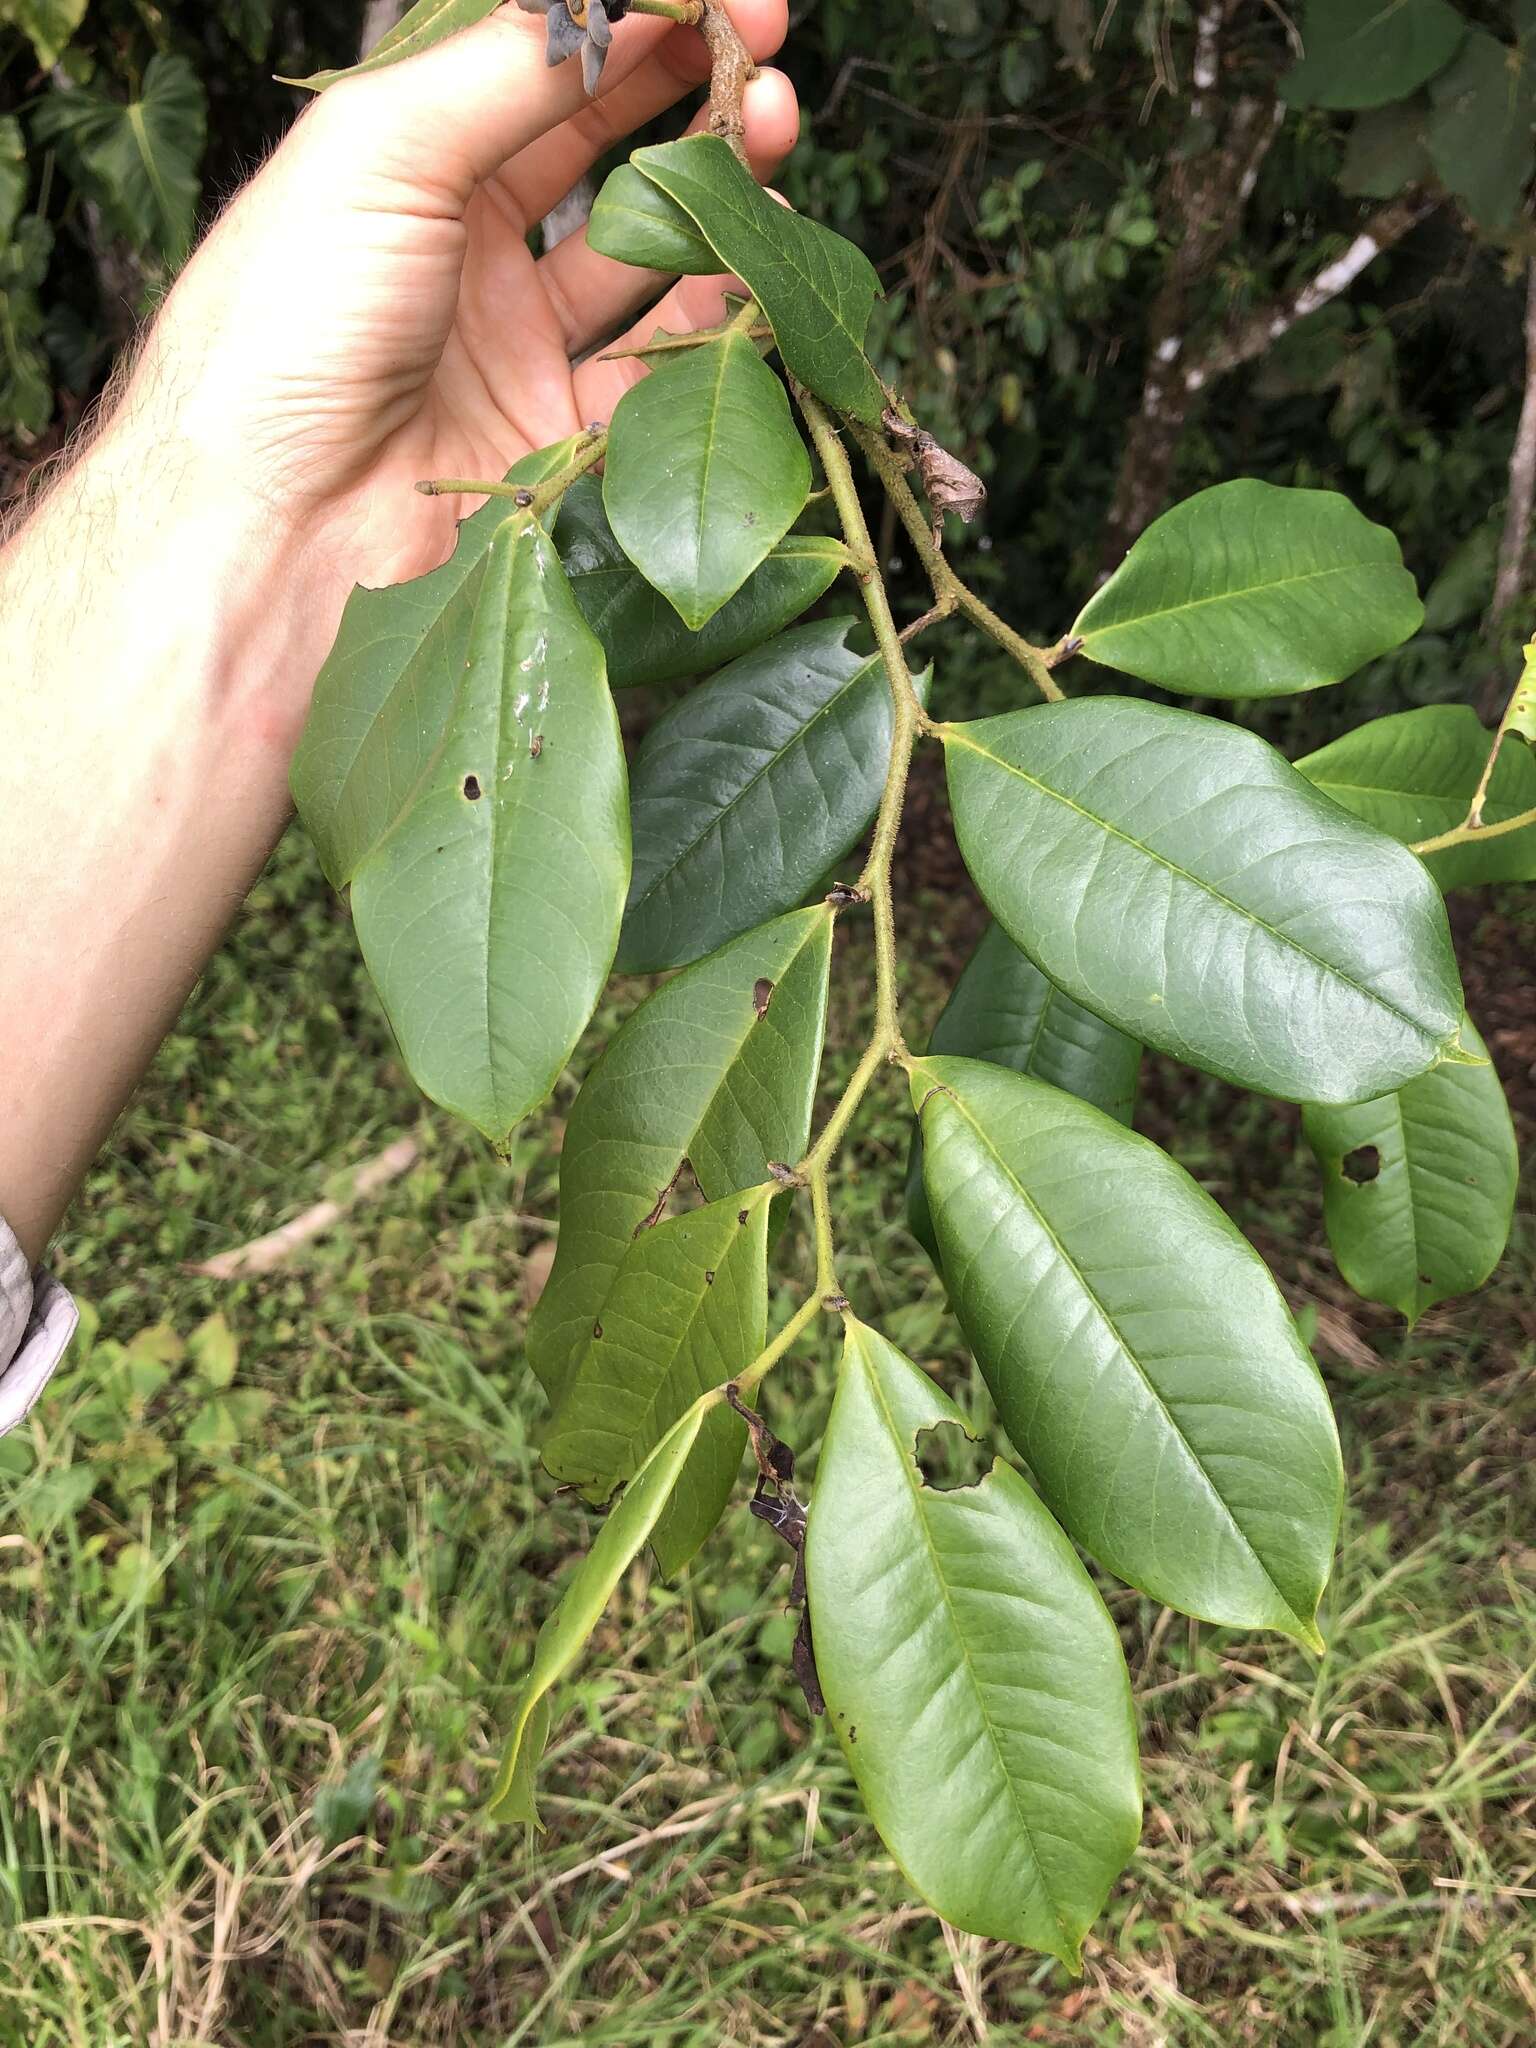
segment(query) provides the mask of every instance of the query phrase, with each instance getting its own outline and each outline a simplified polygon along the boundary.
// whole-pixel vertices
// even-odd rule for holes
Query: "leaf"
[[[349,883],[360,944],[408,1066],[423,1091],[498,1141],[549,1094],[592,1013],[612,962],[630,870],[624,753],[599,645],[582,619],[549,538],[536,523],[516,514],[504,519],[381,703],[365,666],[363,691],[354,699],[332,670],[294,770],[294,792],[335,883]]]
[[[195,1368],[206,1385],[221,1391],[232,1385],[238,1365],[239,1344],[223,1313],[216,1313],[203,1321],[192,1333],[188,1341],[188,1350]]]
[[[866,331],[881,286],[873,266],[852,243],[776,202],[760,188],[721,137],[698,135],[636,151],[631,166],[681,206],[721,258],[720,267],[741,277],[773,327],[781,354],[792,376],[832,406],[874,425],[880,422],[887,396],[865,353]]]
[[[1357,1295],[1396,1308],[1412,1326],[1436,1303],[1480,1288],[1498,1265],[1508,1243],[1519,1176],[1519,1161],[1511,1115],[1495,1068],[1490,1065],[1439,1068],[1392,1095],[1346,1108],[1306,1108],[1304,1131],[1324,1173],[1326,1228],[1341,1274]],[[1462,1039],[1474,1051],[1486,1051],[1474,1026],[1466,1020]]]
[[[0,0],[0,24],[9,23],[28,38],[41,69],[53,70],[85,18],[89,0]]]
[[[16,225],[12,238],[0,243],[0,422],[25,442],[43,432],[54,410],[54,377],[44,345],[45,320],[37,293],[47,274],[54,244],[52,232],[38,215],[25,215]]]
[[[830,1714],[871,1818],[908,1878],[929,1904],[956,1928],[1044,1950],[1077,1969],[1082,1941],[1138,1840],[1141,1801],[1135,1726],[1128,1679],[1114,1626],[1070,1545],[1020,1475],[999,1460],[977,1486],[945,1493],[924,1485],[914,1455],[920,1431],[964,1421],[954,1403],[876,1332],[850,1320],[837,1394],[818,1469],[805,1550],[817,1662]]]
[[[0,115],[0,248],[9,241],[20,217],[29,185],[29,172],[24,134],[19,121],[12,115]]]
[[[736,935],[799,904],[857,843],[878,808],[889,764],[892,720],[890,690],[880,656],[857,653],[846,644],[854,621],[832,618],[795,628],[742,658],[673,706],[649,732],[634,764],[632,778],[634,869],[618,963],[622,971],[654,971],[690,963]],[[925,698],[929,675],[918,682]]]
[[[382,37],[365,59],[356,65],[319,72],[303,79],[283,78],[279,82],[319,93],[342,79],[388,67],[429,48],[492,14],[502,0],[418,0],[418,4],[408,9],[396,26]]]
[[[612,530],[632,562],[668,598],[686,625],[696,632],[739,590],[803,512],[811,484],[810,458],[795,426],[783,386],[744,333],[728,333],[715,342],[685,352],[626,391],[613,416],[605,468],[604,504]]]
[[[1470,706],[1443,704],[1401,712],[1365,724],[1297,763],[1298,771],[1334,801],[1383,832],[1410,845],[1455,828],[1465,820],[1494,740]],[[1536,827],[1426,855],[1425,864],[1444,889],[1495,881],[1536,881]],[[1536,807],[1536,760],[1529,751],[1505,742],[1483,811],[1487,824],[1505,821]]]
[[[533,1777],[548,1729],[547,1695],[575,1663],[623,1576],[651,1536],[698,1439],[708,1405],[702,1401],[686,1412],[651,1453],[603,1524],[589,1552],[577,1568],[559,1604],[542,1627],[488,1811],[490,1820],[519,1820],[538,1825],[533,1799]]]
[[[1243,480],[1217,486],[1185,501],[1152,524],[1071,628],[1091,659],[1180,693],[1239,699],[1270,697],[1336,683],[1418,631],[1423,610],[1394,536],[1368,521],[1341,495]]]
[[[572,1110],[560,1159],[561,1228],[554,1268],[527,1332],[529,1361],[555,1407],[580,1371],[624,1256],[647,1218],[662,1214],[685,1161],[708,1202],[764,1183],[770,1162],[796,1162],[806,1150],[825,1027],[833,915],[819,904],[752,932],[664,985],[627,1020],[590,1073]]]
[[[1141,1046],[1074,1001],[1045,977],[996,924],[990,925],[961,975],[933,1031],[928,1048],[931,1055],[953,1055],[985,1061],[1047,1083],[1096,1106],[1125,1125],[1133,1118],[1142,1053]],[[937,1246],[923,1183],[921,1132],[914,1136],[907,1188],[908,1227],[937,1260]]]
[[[201,187],[197,173],[206,141],[207,98],[191,64],[180,56],[156,56],[149,61],[140,97],[125,105],[87,86],[50,92],[32,119],[33,139],[57,146],[75,181],[100,203],[116,227],[141,252],[153,252],[174,268],[188,254]]]
[[[587,230],[588,245],[596,252],[623,263],[674,275],[713,275],[721,270],[721,261],[686,211],[627,162],[610,173],[594,203]]]
[[[1448,64],[1466,32],[1466,22],[1446,0],[1308,0],[1303,19],[1304,56],[1281,83],[1281,96],[1292,105],[1336,109],[1371,108],[1405,98]]]
[[[323,1786],[316,1792],[313,1811],[315,1826],[326,1849],[332,1849],[363,1831],[371,1817],[380,1787],[381,1763],[376,1755],[366,1754],[356,1759],[339,1782]]]
[[[829,537],[792,534],[780,542],[738,592],[696,632],[686,627],[671,604],[635,569],[609,527],[598,479],[584,476],[565,496],[554,531],[577,601],[607,652],[610,687],[617,689],[675,681],[711,672],[772,638],[824,595],[844,566],[847,557],[841,543]]]
[[[1331,1566],[1342,1500],[1342,1465],[1325,1387],[1267,1268],[1219,1207],[1159,1148],[1094,1108],[1042,1083],[974,1061],[932,1057],[913,1063],[910,1079],[925,1141],[925,1180],[951,1299],[1009,1434],[1054,1515],[1099,1562],[1158,1601],[1216,1623],[1275,1628],[1319,1650],[1316,1609]]]
[[[1454,64],[1431,87],[1434,109],[1428,128],[1429,155],[1446,186],[1464,205],[1480,227],[1494,232],[1511,226],[1517,217],[1533,170],[1531,129],[1536,117],[1536,49],[1529,41],[1516,50],[1479,31],[1471,32]]]
[[[1443,901],[1417,858],[1323,798],[1262,740],[1229,724],[1130,699],[1077,700],[943,730],[960,849],[995,917],[1038,967],[1075,999],[1139,1040],[1253,1090],[1299,1101],[1357,1101],[1401,1085],[1443,1058],[1455,1058],[1462,1002]]]
[[[662,1435],[704,1394],[740,1376],[766,1344],[768,1223],[772,1184],[745,1196],[738,1194],[643,1230],[626,1251],[602,1308],[602,1335],[587,1348],[552,1424],[543,1459],[551,1475],[601,1504],[637,1469]],[[746,1427],[729,1407],[719,1406],[705,1418],[698,1441],[653,1536],[662,1571],[670,1579],[691,1559],[721,1518],[740,1468]]]
[[[1424,138],[1429,108],[1427,95],[1419,94],[1407,100],[1363,112],[1351,123],[1344,159],[1338,179],[1339,189],[1349,196],[1382,200],[1398,197],[1407,187],[1425,182],[1434,175]]]

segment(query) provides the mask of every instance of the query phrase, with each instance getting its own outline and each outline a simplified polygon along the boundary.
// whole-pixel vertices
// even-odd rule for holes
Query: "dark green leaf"
[[[1362,1297],[1394,1307],[1412,1324],[1436,1303],[1480,1288],[1495,1269],[1508,1242],[1520,1169],[1514,1129],[1497,1073],[1490,1064],[1471,1068],[1440,1068],[1385,1098],[1344,1108],[1308,1108],[1304,1113],[1305,1132],[1325,1175],[1325,1223],[1341,1274]],[[1473,1051],[1486,1051],[1474,1025],[1464,1022],[1463,1041]]]
[[[989,927],[958,981],[929,1041],[929,1053],[977,1059],[1029,1076],[1081,1098],[1127,1125],[1133,1118],[1142,1051],[1137,1043],[1083,1007],[1048,980],[995,923]],[[907,1218],[915,1236],[934,1257],[938,1255],[923,1179],[921,1133],[914,1135],[907,1190]]]
[[[424,1091],[498,1141],[549,1094],[591,1015],[611,967],[630,872],[624,751],[598,645],[577,609],[552,544],[542,529],[520,514],[504,521],[382,706],[331,701],[294,775],[297,796],[320,790],[314,824],[337,882],[349,882],[359,939],[410,1071]]]
[[[782,358],[794,377],[828,403],[871,424],[879,423],[887,394],[864,353],[871,312],[880,291],[878,276],[862,253],[842,237],[778,204],[758,186],[721,137],[699,135],[635,152],[632,166],[683,208],[721,259],[720,267],[741,277],[773,326]]]
[[[1466,22],[1446,0],[1308,0],[1302,18],[1305,55],[1282,82],[1281,95],[1292,105],[1338,109],[1371,108],[1404,98],[1448,64],[1466,32]]]
[[[792,534],[779,543],[741,590],[696,633],[684,625],[672,605],[634,568],[609,527],[598,479],[585,476],[565,495],[556,526],[556,537],[578,604],[607,651],[610,686],[616,689],[680,680],[710,672],[774,637],[826,592],[847,560],[841,543],[829,537]]]
[[[547,1696],[579,1657],[622,1577],[650,1539],[697,1442],[709,1408],[702,1401],[687,1411],[656,1447],[603,1524],[589,1552],[578,1567],[560,1603],[543,1625],[488,1811],[490,1819],[538,1823],[533,1798],[533,1777],[549,1724]]]
[[[1418,631],[1423,610],[1395,538],[1337,494],[1240,480],[1199,493],[1154,522],[1083,611],[1072,630],[1092,659],[1183,694],[1260,699],[1336,683]]]
[[[126,105],[88,86],[53,90],[32,119],[33,138],[57,145],[73,176],[102,206],[115,225],[139,252],[152,252],[174,267],[189,250],[200,188],[198,172],[206,137],[206,96],[191,63],[181,56],[154,56],[146,68],[141,95]]]
[[[1055,1515],[1101,1563],[1157,1600],[1214,1622],[1275,1628],[1317,1648],[1316,1608],[1331,1567],[1343,1489],[1339,1449],[1326,1391],[1268,1270],[1219,1207],[1157,1146],[1059,1090],[978,1062],[931,1057],[914,1063],[911,1084],[925,1139],[925,1179],[951,1298],[1007,1429]]]
[[[830,618],[796,628],[744,657],[673,706],[648,734],[634,765],[632,781],[634,872],[618,961],[624,971],[655,971],[692,962],[742,932],[796,905],[855,845],[877,810],[890,760],[891,694],[880,657],[855,653],[846,643],[853,621]]]
[[[1474,30],[1454,63],[1432,86],[1434,110],[1428,129],[1429,155],[1444,182],[1482,228],[1496,231],[1509,226],[1517,217],[1533,168],[1532,125],[1536,118],[1536,47],[1511,48],[1489,35]]]
[[[851,1321],[834,1407],[817,1472],[805,1550],[817,1662],[830,1714],[870,1816],[914,1887],[952,1926],[1044,1950],[1076,1969],[1083,1939],[1137,1842],[1140,1796],[1134,1712],[1116,1630],[1071,1546],[1019,1474],[998,1460],[978,1485],[945,1493],[924,1484],[915,1457],[920,1432],[964,1424],[959,1410],[929,1379],[874,1331]]]
[[[700,232],[689,214],[627,162],[612,172],[598,194],[588,223],[587,238],[591,249],[614,260],[668,274],[709,276],[722,270],[721,260]]]
[[[1443,902],[1421,862],[1391,840],[1340,811],[1254,734],[1183,711],[1121,698],[1064,703],[943,730],[960,849],[995,917],[1042,971],[1077,1000],[1145,1043],[1255,1090],[1299,1101],[1357,1101],[1402,1085],[1456,1050],[1463,1002]]]
[[[342,79],[388,67],[425,50],[492,14],[502,0],[418,0],[418,4],[408,9],[397,25],[380,39],[366,59],[357,65],[320,72],[304,79],[286,79],[279,81],[319,92]]]
[[[647,1217],[664,1215],[670,1190],[686,1162],[709,1202],[764,1183],[770,1163],[798,1161],[806,1149],[825,1026],[832,917],[820,904],[755,931],[664,985],[628,1019],[587,1078],[570,1116],[561,1157],[561,1231],[551,1279],[528,1329],[529,1360],[555,1406],[582,1366],[621,1262]]]
[[[1364,725],[1297,763],[1298,771],[1344,808],[1407,845],[1435,837],[1464,823],[1494,740],[1468,705],[1433,705],[1391,715]],[[1535,827],[1429,854],[1425,863],[1444,889],[1501,881],[1536,881],[1536,831]],[[1484,809],[1486,823],[1495,824],[1536,808],[1536,760],[1527,748],[1507,743],[1501,752]]]
[[[637,1469],[662,1435],[702,1395],[741,1375],[766,1343],[769,1185],[748,1195],[738,1194],[643,1230],[626,1251],[602,1307],[602,1334],[586,1349],[553,1422],[543,1459],[551,1474],[601,1504]],[[741,1464],[746,1427],[730,1408],[720,1405],[706,1417],[694,1450],[653,1536],[659,1562],[669,1578],[690,1560],[720,1519]]]
[[[1394,199],[1410,186],[1426,182],[1433,174],[1426,141],[1429,106],[1427,95],[1418,94],[1408,100],[1363,112],[1351,125],[1344,160],[1338,181],[1341,190],[1355,198]]]
[[[671,602],[686,626],[697,631],[739,591],[802,513],[812,484],[809,456],[794,423],[784,389],[745,334],[738,332],[680,355],[630,388],[614,412],[605,468],[604,504],[612,530],[632,562]]]

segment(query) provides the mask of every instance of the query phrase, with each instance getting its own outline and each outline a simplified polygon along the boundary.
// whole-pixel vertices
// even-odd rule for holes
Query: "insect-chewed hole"
[[[481,799],[483,792],[479,778],[473,774],[469,774],[464,779],[462,787],[463,794],[467,801],[475,802]]]
[[[1356,1148],[1344,1156],[1341,1162],[1341,1171],[1345,1179],[1356,1185],[1367,1185],[1376,1180],[1381,1172],[1381,1156],[1378,1148],[1371,1144]]]
[[[966,1490],[980,1484],[990,1470],[991,1461],[981,1443],[959,1423],[946,1421],[917,1432],[913,1455],[923,1486],[935,1491],[948,1492]]]

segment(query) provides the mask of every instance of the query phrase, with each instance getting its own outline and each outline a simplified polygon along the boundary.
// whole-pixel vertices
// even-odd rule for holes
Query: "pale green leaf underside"
[[[612,420],[603,487],[607,518],[624,552],[651,584],[667,597],[686,626],[696,632],[738,592],[802,513],[812,483],[809,456],[792,418],[785,390],[746,335],[735,332],[652,370],[623,396]]]
[[[942,1493],[923,1485],[914,1456],[919,1431],[963,1419],[939,1388],[871,1329],[851,1322],[835,1404],[819,1463],[806,1547],[807,1576],[819,1671],[832,1720],[872,1820],[915,1888],[952,1926],[1040,1949],[1076,1968],[1082,1939],[1136,1844],[1140,1822],[1139,1770],[1130,1689],[1116,1631],[1071,1545],[1020,1476],[999,1460],[977,1487]]]
[[[925,1138],[925,1180],[951,1299],[1009,1434],[1062,1525],[1102,1564],[1155,1599],[1212,1622],[1277,1629],[1317,1648],[1316,1609],[1331,1567],[1343,1489],[1340,1455],[1327,1393],[1268,1270],[1217,1204],[1162,1150],[1092,1107],[1040,1082],[971,1060],[931,1057],[914,1063],[911,1087]]]
[[[587,1348],[552,1423],[543,1459],[554,1478],[579,1488],[599,1504],[632,1475],[660,1438],[700,1396],[739,1377],[766,1345],[767,1247],[771,1185],[677,1216],[641,1232],[625,1253],[603,1305],[600,1335]],[[712,1411],[653,1537],[662,1569],[671,1578],[691,1559],[720,1519],[740,1467],[746,1426],[723,1405]]]
[[[1125,699],[1100,697],[943,729],[957,832],[967,864],[999,924],[1057,986],[1134,1038],[1249,1088],[1296,1101],[1353,1101],[1391,1090],[1453,1053],[1463,1005],[1443,901],[1420,861],[1325,798],[1252,733],[1186,712]]]
[[[420,53],[492,14],[503,0],[419,0],[358,65],[320,72],[307,78],[280,81],[319,92],[342,79],[382,69]]]
[[[656,971],[691,962],[742,932],[799,904],[855,846],[877,810],[889,764],[892,719],[889,686],[880,657],[849,648],[850,618],[829,618],[794,628],[738,660],[678,702],[651,728],[636,758],[631,776],[634,869],[617,964],[623,971]],[[915,680],[925,702],[930,670]]]
[[[707,1410],[700,1402],[680,1418],[627,1487],[622,1499],[603,1523],[592,1546],[576,1570],[560,1603],[540,1631],[529,1676],[514,1721],[488,1812],[490,1819],[536,1821],[532,1792],[534,1772],[548,1725],[547,1696],[578,1659],[621,1579],[651,1537],[696,1444]]]
[[[1238,699],[1269,697],[1337,683],[1419,630],[1423,609],[1395,538],[1338,494],[1239,480],[1203,492],[1165,513],[1137,541],[1118,570],[1087,604],[1071,631],[1092,659],[1179,693]]]
[[[831,911],[819,904],[752,932],[663,985],[628,1019],[588,1076],[570,1116],[561,1157],[561,1229],[552,1276],[528,1329],[529,1360],[554,1405],[580,1370],[622,1259],[685,1161],[709,1202],[765,1182],[771,1162],[797,1162],[806,1149],[825,1028],[832,927]],[[773,990],[760,1015],[764,982]]]
[[[1385,717],[1357,728],[1296,763],[1299,772],[1333,800],[1378,829],[1409,845],[1441,835],[1464,823],[1494,739],[1468,704],[1424,706]],[[1429,854],[1424,862],[1443,888],[1496,882],[1536,880],[1536,825],[1527,829]],[[1510,743],[1502,749],[1484,808],[1485,822],[1494,825],[1536,808],[1536,757],[1528,747]]]
[[[997,924],[991,924],[963,971],[930,1037],[928,1052],[985,1061],[1046,1083],[1090,1103],[1126,1125],[1133,1119],[1142,1051],[1140,1045],[1074,1001],[1045,977]],[[914,1134],[907,1189],[908,1226],[932,1256],[939,1256],[922,1176],[923,1150],[920,1130]]]
[[[1508,1243],[1519,1176],[1519,1160],[1512,1120],[1497,1073],[1489,1064],[1477,1067],[1441,1067],[1387,1098],[1342,1108],[1308,1108],[1304,1113],[1305,1132],[1324,1174],[1326,1227],[1341,1273],[1357,1294],[1397,1309],[1411,1325],[1436,1303],[1479,1289],[1495,1269]],[[1468,1019],[1461,1035],[1470,1051],[1485,1053],[1481,1037]]]

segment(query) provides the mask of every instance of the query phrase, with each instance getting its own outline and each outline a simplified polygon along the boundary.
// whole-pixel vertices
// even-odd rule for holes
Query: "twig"
[[[296,1250],[333,1228],[355,1205],[407,1174],[418,1162],[422,1154],[416,1139],[408,1138],[398,1140],[357,1170],[345,1195],[321,1201],[281,1227],[245,1245],[183,1268],[190,1273],[223,1282],[272,1271],[283,1264]]]

